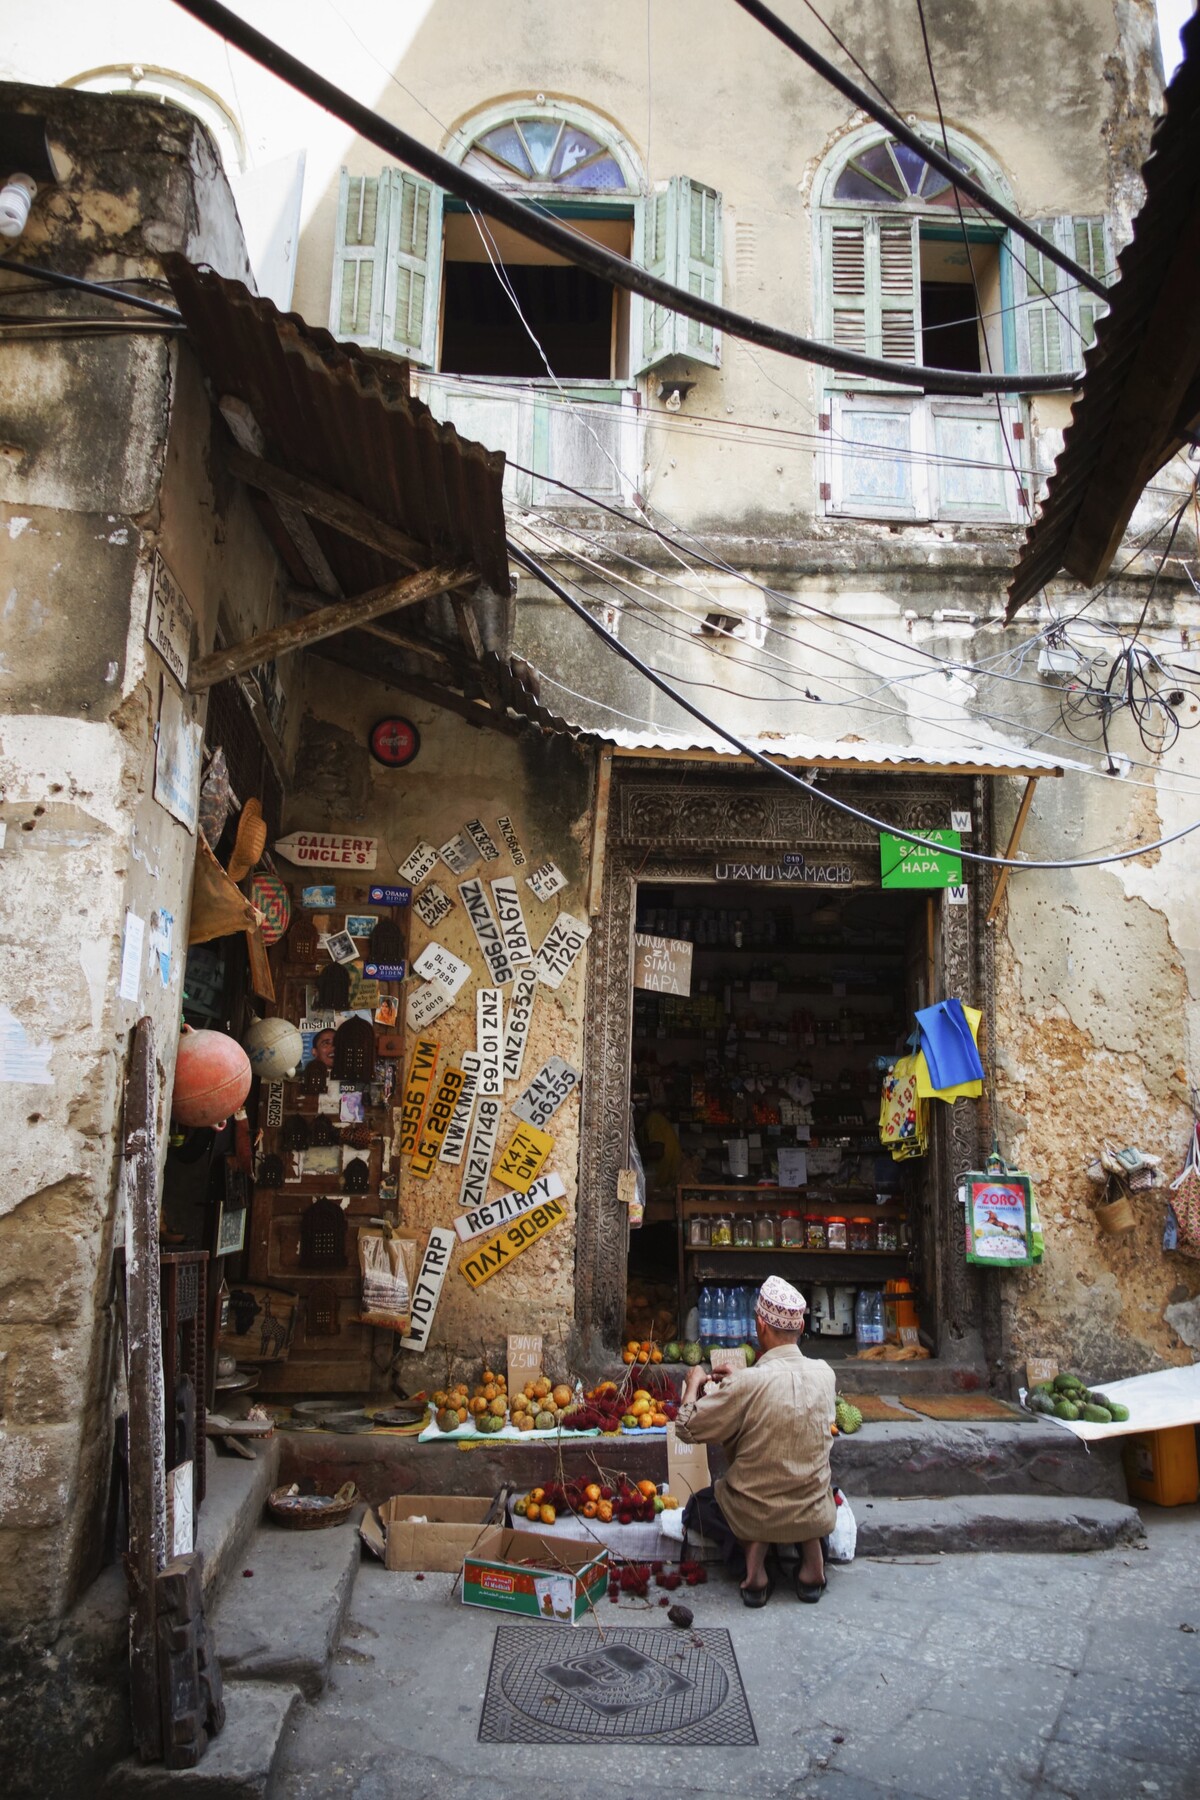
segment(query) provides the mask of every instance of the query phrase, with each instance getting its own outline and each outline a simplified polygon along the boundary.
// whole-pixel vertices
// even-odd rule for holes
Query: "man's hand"
[[[709,1378],[709,1372],[702,1364],[691,1367],[686,1379],[683,1394],[683,1402],[693,1401],[701,1392],[705,1383]]]

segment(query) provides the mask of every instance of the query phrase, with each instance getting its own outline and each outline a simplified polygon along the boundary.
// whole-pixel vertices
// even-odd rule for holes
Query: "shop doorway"
[[[690,944],[690,976],[686,995],[638,985],[663,979],[634,958],[629,1111],[647,1177],[643,1225],[629,1234],[626,1337],[752,1343],[753,1293],[767,1274],[780,1273],[804,1291],[822,1354],[840,1355],[856,1348],[856,1323],[877,1329],[909,1285],[903,1317],[936,1344],[932,1297],[918,1294],[925,1170],[918,1159],[896,1162],[879,1144],[878,1123],[883,1067],[904,1049],[914,1007],[925,1003],[928,898],[917,893],[704,884],[637,884],[636,933]]]

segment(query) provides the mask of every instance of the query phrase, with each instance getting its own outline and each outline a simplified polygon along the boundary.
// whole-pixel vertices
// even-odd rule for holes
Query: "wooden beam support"
[[[345,535],[410,568],[418,569],[428,562],[431,548],[374,516],[367,508],[353,498],[312,479],[298,477],[240,448],[230,446],[225,455],[231,474],[275,499],[291,503]]]
[[[334,603],[229,648],[215,652],[193,664],[189,677],[188,692],[199,692],[248,669],[340,633],[360,627],[388,613],[478,580],[475,570],[467,565],[444,565],[414,573],[349,600]]]
[[[1015,857],[1032,804],[1037,784],[1038,776],[1031,776],[1028,780],[1019,806],[1005,854],[1007,860]],[[993,923],[998,913],[1012,870],[1006,866],[999,870],[986,920],[989,925]]]
[[[508,717],[484,703],[475,701],[449,690],[438,682],[415,677],[396,670],[384,662],[369,661],[340,646],[322,645],[314,653],[376,681],[381,685],[413,696],[457,715],[477,729],[493,729],[517,738],[527,728],[525,721]]]
[[[375,623],[368,623],[357,629],[395,648],[404,650],[425,660],[445,679],[454,676],[453,663],[438,646]],[[310,591],[293,587],[285,595],[287,602],[306,612],[320,609],[324,604],[321,596]]]
[[[344,592],[332,570],[315,536],[303,510],[297,504],[274,496],[269,501],[282,527],[290,539],[316,588],[328,599],[344,599]]]
[[[587,897],[587,914],[592,918],[600,911],[602,895],[605,864],[607,829],[611,793],[613,748],[603,748],[599,755],[592,827]]]
[[[451,602],[460,639],[464,647],[476,662],[482,662],[484,654],[484,647],[472,603],[462,595],[457,593],[451,595]]]

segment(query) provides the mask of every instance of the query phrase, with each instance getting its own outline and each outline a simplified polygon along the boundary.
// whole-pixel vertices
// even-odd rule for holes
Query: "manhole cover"
[[[729,1633],[719,1629],[682,1633],[672,1628],[563,1630],[542,1626],[502,1626],[497,1629],[479,1731],[479,1741],[506,1743],[658,1742],[685,1745],[754,1745],[758,1742]]]

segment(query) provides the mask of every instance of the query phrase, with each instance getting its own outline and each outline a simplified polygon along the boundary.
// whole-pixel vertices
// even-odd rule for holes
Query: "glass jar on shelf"
[[[849,1220],[849,1247],[851,1251],[860,1253],[874,1250],[876,1243],[875,1221],[869,1217],[854,1217]]]
[[[709,1248],[711,1244],[711,1220],[705,1215],[696,1215],[689,1218],[687,1228],[687,1240],[689,1248]]]
[[[804,1223],[801,1214],[794,1210],[781,1212],[779,1222],[779,1241],[782,1248],[801,1248],[804,1242]]]
[[[809,1250],[824,1250],[826,1246],[826,1223],[823,1215],[807,1214],[804,1221],[805,1233],[805,1247]]]
[[[876,1248],[881,1251],[896,1251],[899,1247],[899,1235],[897,1223],[894,1218],[879,1218],[876,1223]]]
[[[845,1251],[848,1247],[848,1237],[847,1222],[844,1216],[832,1215],[825,1220],[826,1246],[829,1250]]]
[[[733,1242],[735,1247],[742,1248],[752,1247],[755,1241],[755,1220],[753,1215],[747,1214],[734,1215],[733,1226]]]
[[[768,1210],[756,1215],[753,1222],[754,1243],[757,1248],[775,1248],[779,1237],[779,1222],[777,1216]]]
[[[733,1225],[732,1216],[726,1213],[721,1213],[713,1216],[711,1223],[711,1248],[732,1248],[733,1236]]]

